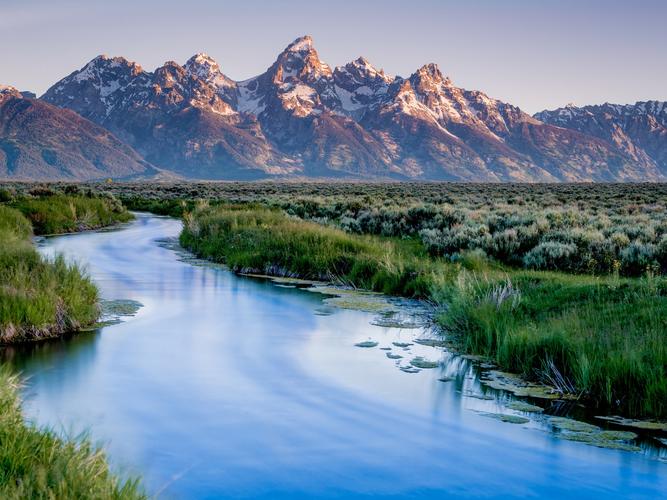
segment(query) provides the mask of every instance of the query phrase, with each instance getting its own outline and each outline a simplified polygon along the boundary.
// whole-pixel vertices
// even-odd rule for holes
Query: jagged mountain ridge
[[[299,38],[281,52],[274,63],[261,75],[238,83],[224,74],[215,60],[205,54],[194,55],[183,66],[171,61],[151,73],[123,58],[98,57],[51,87],[41,98],[47,102],[70,109],[103,126],[131,145],[153,164],[192,178],[239,179],[279,176],[311,176],[486,181],[577,181],[660,180],[661,172],[649,158],[635,156],[604,138],[544,123],[512,105],[490,98],[482,92],[459,89],[432,64],[425,65],[408,78],[387,75],[363,58],[333,69],[321,60],[310,37]]]
[[[59,180],[81,180],[100,179],[109,177],[124,178],[154,174],[156,170],[145,161],[130,147],[116,138],[106,129],[68,110],[63,110],[45,102],[26,97],[13,87],[0,86],[0,178]]]
[[[637,161],[654,163],[663,175],[667,175],[667,102],[655,101],[646,101],[626,105],[608,104],[579,107],[571,105],[551,111],[546,110],[536,114],[536,118],[550,124],[579,131],[608,141]]]

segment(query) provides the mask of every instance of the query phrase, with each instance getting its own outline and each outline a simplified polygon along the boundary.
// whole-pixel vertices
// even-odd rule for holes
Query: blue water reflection
[[[133,299],[145,304],[136,317],[93,333],[13,352],[12,362],[28,377],[25,410],[30,419],[72,434],[86,429],[107,448],[115,466],[124,472],[141,474],[151,492],[167,498],[444,498],[448,496],[517,497],[660,497],[667,491],[667,466],[647,456],[597,448],[557,439],[538,423],[512,425],[484,417],[474,410],[495,411],[500,403],[465,396],[477,382],[465,361],[429,347],[413,346],[405,355],[421,354],[446,360],[444,368],[404,374],[380,348],[360,349],[353,344],[371,338],[388,347],[395,340],[409,341],[423,332],[371,326],[372,314],[341,309],[328,316],[315,314],[322,305],[320,294],[276,286],[264,281],[236,277],[220,268],[194,265],[155,240],[178,235],[181,223],[171,219],[142,215],[122,231],[79,234],[47,239],[40,248],[46,254],[61,252],[87,266],[106,299]],[[455,376],[453,383],[438,382],[443,374]]]

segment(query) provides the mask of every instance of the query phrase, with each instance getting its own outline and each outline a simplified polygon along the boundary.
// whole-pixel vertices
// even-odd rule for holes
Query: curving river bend
[[[104,444],[117,471],[141,475],[150,492],[165,498],[442,498],[448,495],[494,497],[550,496],[555,497],[657,498],[667,493],[667,465],[655,459],[666,449],[634,453],[599,448],[559,439],[538,419],[519,425],[497,421],[480,413],[500,411],[500,402],[470,397],[479,387],[472,367],[440,349],[417,345],[391,351],[407,356],[419,355],[443,361],[443,367],[409,374],[398,369],[401,361],[389,359],[380,347],[410,341],[426,333],[420,330],[372,326],[373,313],[340,309],[322,315],[322,295],[255,279],[237,277],[217,266],[195,265],[157,240],[178,236],[180,221],[140,214],[135,222],[120,230],[77,234],[47,239],[40,246],[44,254],[60,252],[86,265],[106,299],[133,299],[144,304],[135,317],[93,333],[4,353],[28,379],[24,392],[27,418],[70,434],[89,431],[93,439]],[[370,338],[380,343],[378,348],[365,349],[353,346]],[[450,383],[437,380],[445,375],[455,377]]]

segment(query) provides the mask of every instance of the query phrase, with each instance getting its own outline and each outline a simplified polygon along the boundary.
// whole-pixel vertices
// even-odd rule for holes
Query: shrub
[[[561,243],[552,241],[548,241],[540,244],[525,255],[524,259],[524,263],[526,267],[534,269],[549,270],[566,270],[574,267],[573,257],[577,256],[577,246],[571,243]]]
[[[658,267],[656,259],[656,246],[652,244],[646,244],[635,241],[625,248],[620,252],[621,262],[621,270],[625,275],[632,276],[639,276]]]

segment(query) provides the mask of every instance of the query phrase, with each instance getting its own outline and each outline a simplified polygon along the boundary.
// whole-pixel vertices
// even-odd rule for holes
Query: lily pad
[[[318,286],[309,287],[304,289],[313,292],[332,296],[322,301],[327,305],[343,309],[348,309],[379,313],[389,313],[397,310],[390,304],[385,296],[379,293],[332,286]]]
[[[382,299],[378,299],[361,295],[359,296],[354,296],[350,295],[346,296],[329,298],[324,300],[325,304],[342,309],[348,309],[369,312],[377,312],[386,310],[392,306]]]
[[[365,342],[360,342],[355,344],[356,347],[367,348],[372,348],[377,346],[378,344],[378,342],[372,341],[363,341]]]
[[[638,446],[619,440],[606,439],[601,437],[602,433],[591,433],[567,432],[558,435],[559,438],[571,441],[581,442],[595,447],[612,449],[631,452],[637,452],[642,450]]]
[[[624,418],[619,416],[596,416],[595,418],[613,423],[618,425],[623,426],[646,430],[660,430],[667,431],[667,422],[662,422],[646,420],[640,420]]]
[[[439,363],[424,359],[424,358],[420,356],[412,359],[410,362],[411,365],[417,368],[424,369],[431,369],[439,367]]]
[[[414,329],[423,327],[426,324],[424,320],[413,314],[407,314],[398,309],[392,309],[378,314],[371,323],[373,325],[387,328],[410,329]]]
[[[542,412],[545,410],[538,406],[530,404],[526,402],[520,401],[513,401],[505,405],[510,409],[517,411],[526,412],[532,412],[537,413]]]
[[[633,452],[640,451],[640,447],[628,442],[637,438],[637,433],[626,431],[601,430],[598,426],[562,417],[551,417],[550,422],[560,431],[555,435],[561,439],[579,442],[598,447]]]
[[[598,435],[600,439],[603,439],[615,441],[628,441],[636,439],[638,436],[636,433],[628,431],[605,430],[599,433]]]
[[[498,413],[492,413],[480,412],[481,415],[508,423],[517,424],[524,424],[529,422],[529,419],[521,416],[513,415]]]
[[[552,417],[548,420],[554,427],[562,431],[566,431],[582,433],[590,433],[602,431],[599,427],[588,423],[575,420],[563,417]]]
[[[560,394],[550,387],[527,382],[517,375],[499,371],[490,371],[485,373],[485,377],[481,379],[481,383],[488,387],[499,390],[505,390],[521,397],[531,397],[543,399],[555,399],[568,398],[568,396]]]

